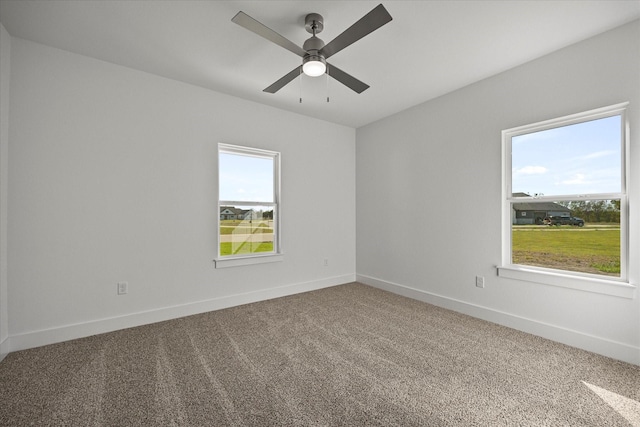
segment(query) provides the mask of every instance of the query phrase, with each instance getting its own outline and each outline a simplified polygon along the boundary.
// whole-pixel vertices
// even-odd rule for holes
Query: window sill
[[[244,257],[222,258],[218,259],[214,259],[215,267],[216,269],[249,265],[276,262],[281,262],[284,258],[283,254],[269,254],[271,255],[250,256]]]
[[[513,279],[572,289],[582,291],[602,294],[630,299],[634,298],[636,290],[636,286],[626,282],[601,278],[583,277],[559,272],[545,271],[519,266],[503,266],[498,268],[498,276]]]

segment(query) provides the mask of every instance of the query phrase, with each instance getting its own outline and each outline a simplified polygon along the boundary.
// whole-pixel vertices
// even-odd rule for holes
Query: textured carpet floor
[[[640,368],[359,284],[346,285],[110,333],[10,354],[0,365],[0,425],[131,426],[153,425],[198,426],[349,426],[372,425],[401,426],[619,426],[640,425]]]

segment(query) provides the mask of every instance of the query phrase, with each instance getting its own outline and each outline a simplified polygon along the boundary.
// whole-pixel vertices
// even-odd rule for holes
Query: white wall
[[[629,24],[359,129],[356,140],[357,238],[357,278],[361,281],[624,360],[640,364],[640,306],[637,289],[633,300],[497,277],[495,267],[501,261],[501,130],[627,101],[632,131],[630,200],[631,210],[631,282],[640,283],[640,22]],[[475,275],[486,277],[486,289],[475,288]]]
[[[11,351],[173,317],[347,282],[355,279],[355,130],[283,111],[15,38],[11,39],[11,104],[9,194],[9,315]],[[258,147],[282,152],[282,235],[285,258],[283,262],[215,270],[214,266],[217,201],[217,142]],[[116,296],[116,282],[129,281],[129,295]]]
[[[0,361],[4,358],[9,351],[8,344],[8,311],[7,288],[7,218],[8,168],[9,121],[10,77],[10,57],[11,37],[0,23]]]
[[[365,127],[357,131],[264,106],[8,36],[2,28],[0,81],[2,85],[0,173],[0,231],[8,250],[1,252],[8,280],[0,276],[0,340],[6,352],[130,326],[350,281],[356,270],[361,281],[632,362],[640,363],[640,298],[627,299],[498,278],[493,267],[500,262],[500,130],[629,100],[632,130],[640,128],[639,27],[638,21]],[[216,204],[216,143],[246,144],[282,152],[285,262],[216,270],[213,265]],[[638,133],[633,131],[631,157],[631,280],[639,284],[640,156]],[[129,281],[130,294],[116,296],[116,282]],[[486,289],[475,288],[475,275],[486,276]]]

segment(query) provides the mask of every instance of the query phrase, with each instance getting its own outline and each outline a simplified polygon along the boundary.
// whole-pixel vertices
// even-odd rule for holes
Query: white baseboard
[[[96,320],[79,324],[67,325],[59,327],[10,336],[2,344],[2,350],[3,354],[7,353],[90,336],[143,325],[222,309],[325,288],[355,281],[355,275],[349,274],[312,281],[282,286],[256,291],[226,296],[180,305],[167,307],[110,318]]]
[[[361,283],[397,294],[428,303],[518,330],[595,353],[633,364],[640,365],[640,348],[576,331],[478,305],[424,291],[407,286],[363,275],[357,274],[356,280]]]
[[[9,351],[9,339],[7,338],[0,342],[0,362],[8,355]]]

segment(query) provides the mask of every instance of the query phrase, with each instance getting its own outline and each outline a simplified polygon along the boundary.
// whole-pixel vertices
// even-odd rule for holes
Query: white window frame
[[[628,281],[629,242],[628,205],[627,187],[629,167],[629,128],[626,113],[627,102],[532,124],[504,130],[502,134],[502,155],[503,171],[502,194],[502,262],[498,269],[498,275],[502,277],[591,292],[627,298],[634,298],[636,287]],[[542,195],[534,197],[533,202],[584,200],[620,200],[620,222],[621,268],[620,277],[614,277],[517,264],[512,264],[512,204],[525,201],[532,202],[531,197],[513,197],[512,188],[511,139],[517,136],[599,119],[614,116],[621,116],[621,193],[591,194],[546,196]]]
[[[214,260],[216,268],[223,268],[283,261],[283,256],[281,238],[281,202],[280,198],[281,164],[281,155],[279,152],[242,146],[219,143],[217,153],[218,175],[217,195],[216,228],[215,236],[216,248],[216,257]],[[273,207],[274,233],[273,252],[236,255],[221,256],[220,251],[220,206],[233,206],[235,205],[252,205]],[[273,160],[273,202],[248,201],[220,200],[219,187],[220,181],[220,153],[248,156],[269,159]]]

